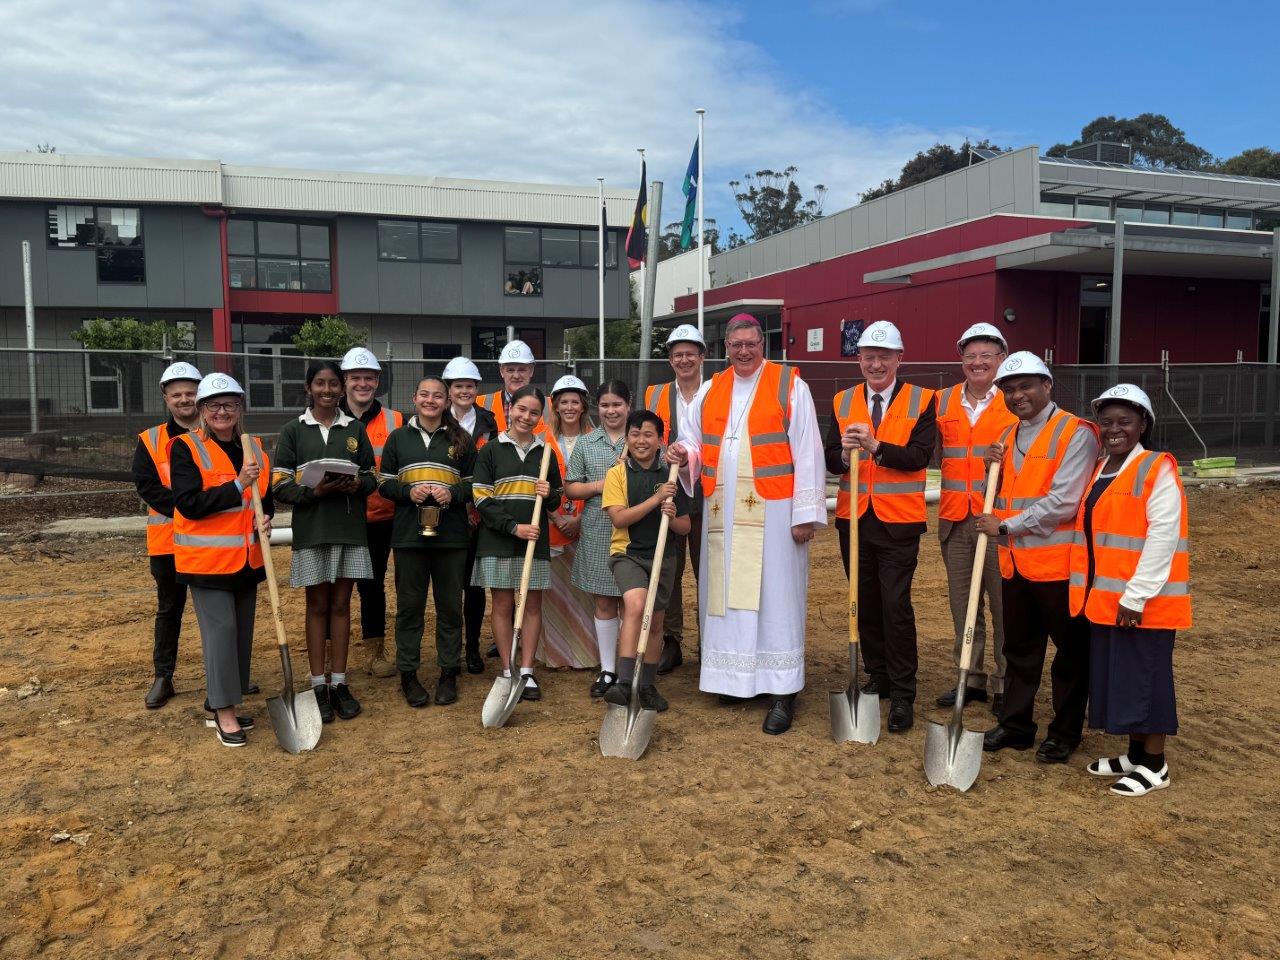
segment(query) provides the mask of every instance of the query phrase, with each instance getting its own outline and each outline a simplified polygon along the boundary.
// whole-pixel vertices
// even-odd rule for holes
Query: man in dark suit
[[[857,517],[859,574],[858,597],[862,655],[869,679],[863,691],[890,698],[889,732],[902,732],[913,726],[917,663],[917,637],[910,589],[918,559],[919,539],[926,529],[925,472],[937,441],[933,391],[896,380],[904,345],[898,328],[886,320],[869,324],[858,341],[860,367],[866,382],[837,394],[833,401],[834,417],[824,445],[827,470],[842,475],[836,522],[846,574],[849,568],[849,523]],[[849,477],[851,450],[861,450],[857,479]]]

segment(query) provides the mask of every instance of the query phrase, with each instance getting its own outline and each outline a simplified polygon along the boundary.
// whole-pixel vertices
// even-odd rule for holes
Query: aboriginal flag
[[[646,163],[642,160],[642,173],[635,211],[632,222],[627,234],[625,248],[630,268],[637,269],[645,262],[647,250],[647,182]]]

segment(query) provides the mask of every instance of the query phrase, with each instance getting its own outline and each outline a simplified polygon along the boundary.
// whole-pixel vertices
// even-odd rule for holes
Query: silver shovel
[[[962,792],[967,791],[975,781],[980,770],[983,751],[983,736],[981,732],[964,730],[962,717],[972,656],[973,639],[988,538],[984,533],[978,535],[971,579],[959,667],[953,718],[947,726],[931,720],[926,731],[924,771],[929,783],[935,786],[948,785]],[[996,491],[1000,463],[992,463],[988,471],[983,512],[991,513]]]
[[[277,642],[283,673],[283,686],[280,696],[269,698],[266,703],[268,711],[278,742],[287,753],[294,754],[313,749],[321,739],[322,723],[319,707],[313,688],[300,693],[295,693],[293,673],[274,568],[269,536],[266,532],[265,519],[257,483],[251,487],[253,505],[277,637]],[[242,434],[241,440],[246,460],[256,456],[249,434]]]
[[[495,728],[504,726],[520,701],[528,681],[528,676],[514,671],[510,677],[497,676],[482,706],[482,723],[485,728]],[[513,636],[508,658],[508,669],[517,670],[517,653],[523,641],[522,628],[525,608],[537,540],[529,540],[526,545],[520,584],[514,617]],[[548,472],[551,453],[551,444],[545,441],[538,479],[545,482]],[[536,496],[530,523],[535,526],[539,524],[543,503],[543,496]]]
[[[656,716],[656,710],[641,707],[639,694],[642,666],[650,634],[651,620],[655,605],[670,518],[664,513],[660,521],[636,655],[636,663],[627,707],[606,702],[606,712],[599,735],[599,746],[603,756],[638,760],[645,752],[650,740]],[[668,481],[673,483],[677,481],[679,466],[671,465]]]
[[[878,696],[861,693],[859,671],[858,583],[858,527],[856,513],[854,508],[849,531],[849,621],[849,685],[847,691],[831,691],[828,696],[831,733],[834,742],[877,743],[880,731],[880,705]],[[855,447],[850,456],[850,487],[856,491],[858,471],[859,450]]]

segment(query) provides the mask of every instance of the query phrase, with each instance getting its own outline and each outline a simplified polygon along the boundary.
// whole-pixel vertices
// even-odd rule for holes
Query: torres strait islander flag
[[[647,181],[646,162],[642,160],[642,172],[636,206],[632,222],[626,237],[625,249],[631,269],[637,269],[645,262],[647,247]]]

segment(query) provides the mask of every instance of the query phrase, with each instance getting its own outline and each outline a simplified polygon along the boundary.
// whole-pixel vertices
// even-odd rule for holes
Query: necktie
[[[873,395],[873,404],[871,414],[871,422],[874,430],[878,430],[882,419],[882,396],[877,393]]]

